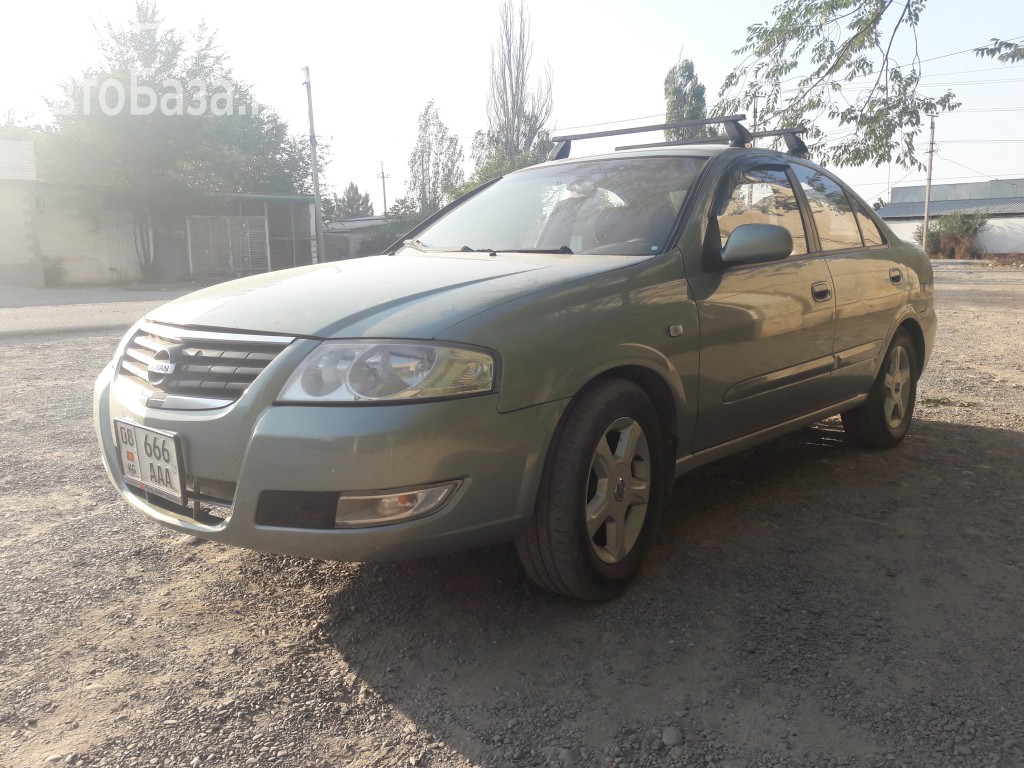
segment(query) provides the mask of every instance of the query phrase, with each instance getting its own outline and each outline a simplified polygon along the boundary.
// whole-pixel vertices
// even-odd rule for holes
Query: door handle
[[[889,270],[889,276],[890,282],[894,285],[898,285],[902,283],[903,277],[902,270],[895,268]]]
[[[817,282],[812,285],[812,296],[816,302],[825,302],[831,299],[832,293],[830,286],[827,282]]]

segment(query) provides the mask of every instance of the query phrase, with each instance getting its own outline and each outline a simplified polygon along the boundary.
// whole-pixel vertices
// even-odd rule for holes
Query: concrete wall
[[[141,272],[135,250],[132,214],[125,212],[102,212],[96,215],[82,213],[66,200],[43,197],[37,215],[37,227],[41,254],[50,272],[64,284],[104,284],[141,279]]]
[[[981,233],[976,242],[976,249],[982,253],[1002,254],[1007,253],[1024,253],[1024,217],[1006,217],[1004,218],[989,218],[988,227]],[[894,220],[886,222],[898,237],[909,242],[914,242],[913,234],[915,229],[923,223],[923,218],[912,220]]]
[[[1024,253],[1024,217],[989,219],[989,226],[979,235],[978,246],[984,253]]]
[[[900,239],[909,242],[914,243],[913,233],[917,226],[922,224],[922,220],[893,220],[885,222]]]
[[[43,264],[39,254],[34,225],[34,213],[35,205],[32,182],[22,181],[2,181],[0,185],[0,285],[20,285],[40,287],[44,284]]]

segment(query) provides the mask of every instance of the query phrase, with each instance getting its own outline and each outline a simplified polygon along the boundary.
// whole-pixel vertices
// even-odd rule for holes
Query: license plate
[[[184,503],[182,487],[183,474],[180,441],[175,434],[143,427],[127,421],[115,420],[114,425],[123,477],[126,483],[151,493],[159,495],[180,505]]]

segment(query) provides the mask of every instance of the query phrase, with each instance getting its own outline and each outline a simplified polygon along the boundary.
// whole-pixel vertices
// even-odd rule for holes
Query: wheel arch
[[[658,372],[641,365],[623,365],[605,370],[591,379],[575,393],[574,399],[578,398],[581,394],[601,382],[614,379],[619,379],[631,382],[639,387],[651,402],[662,426],[664,443],[663,448],[666,465],[670,470],[668,477],[673,477],[672,471],[674,467],[679,437],[677,397],[671,386]],[[563,422],[567,417],[571,405],[562,416]]]
[[[893,336],[901,330],[906,330],[914,344],[916,355],[915,363],[917,368],[916,374],[919,378],[922,375],[926,358],[926,343],[923,330],[919,323],[913,318],[908,317],[898,326]]]

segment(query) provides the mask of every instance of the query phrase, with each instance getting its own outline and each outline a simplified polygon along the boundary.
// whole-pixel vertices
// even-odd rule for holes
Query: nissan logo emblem
[[[171,359],[172,349],[165,348],[156,352],[153,359],[149,364],[147,370],[147,378],[150,384],[159,385],[163,383],[175,371],[176,365]]]

